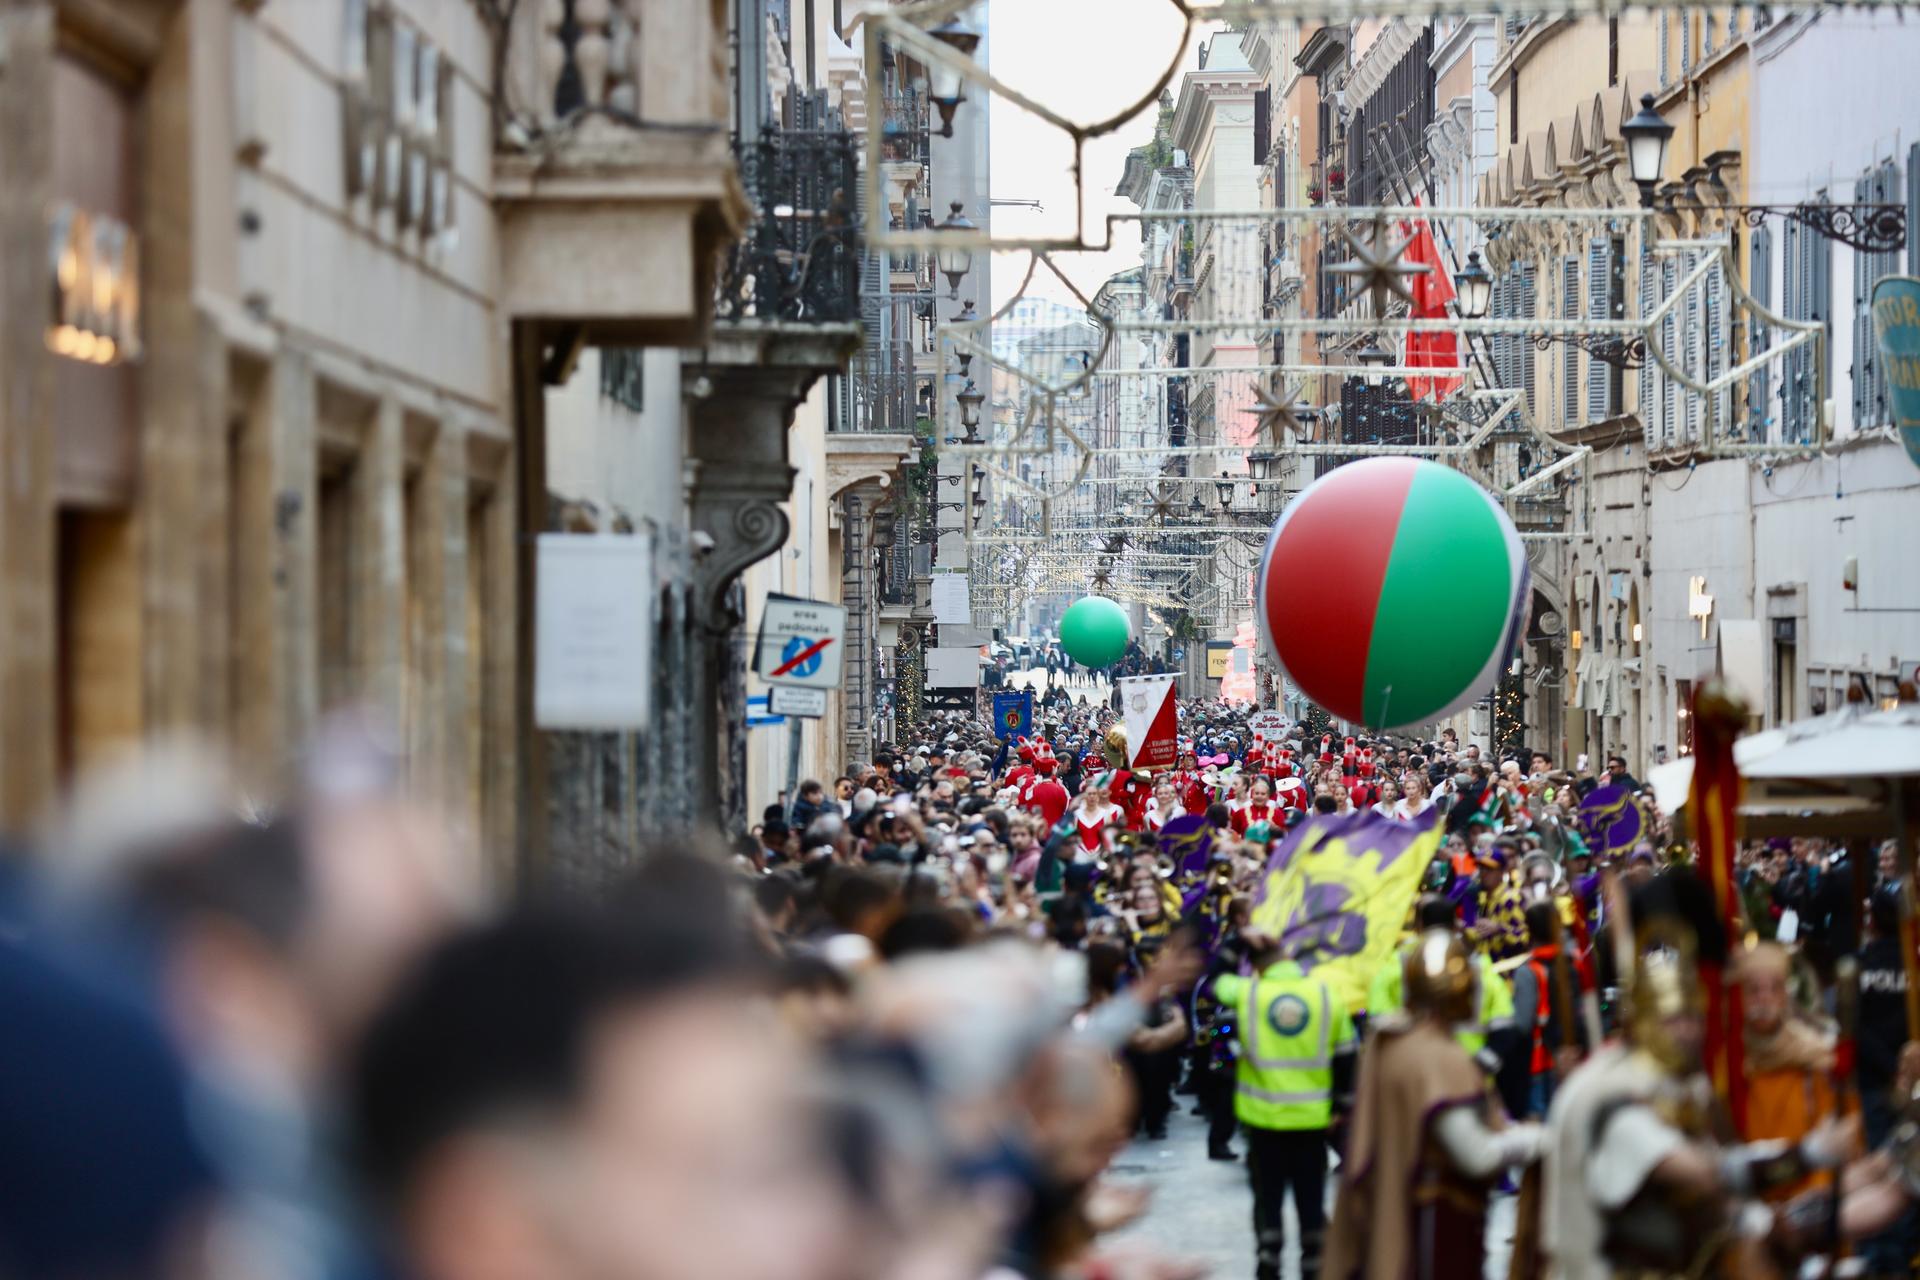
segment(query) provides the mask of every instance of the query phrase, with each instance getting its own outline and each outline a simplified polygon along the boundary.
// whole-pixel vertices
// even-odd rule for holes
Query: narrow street
[[[1130,1227],[1110,1237],[1113,1250],[1147,1249],[1166,1257],[1204,1261],[1214,1277],[1251,1277],[1254,1269],[1254,1240],[1251,1222],[1251,1196],[1244,1162],[1214,1162],[1206,1159],[1206,1124],[1188,1113],[1192,1098],[1182,1097],[1169,1125],[1169,1139],[1155,1142],[1138,1139],[1114,1161],[1108,1173],[1116,1182],[1144,1182],[1153,1188],[1153,1198],[1145,1215]],[[1288,1249],[1286,1276],[1298,1276],[1298,1256],[1296,1247]],[[1294,1225],[1288,1213],[1290,1242]]]
[[[1182,1097],[1164,1142],[1136,1139],[1112,1164],[1108,1173],[1116,1182],[1145,1183],[1153,1189],[1153,1198],[1143,1218],[1109,1238],[1113,1250],[1144,1249],[1168,1258],[1203,1262],[1212,1278],[1250,1277],[1254,1270],[1254,1240],[1251,1219],[1251,1199],[1244,1159],[1230,1163],[1207,1160],[1205,1122],[1189,1113],[1191,1098]],[[1510,1195],[1496,1195],[1488,1213],[1486,1280],[1501,1280],[1507,1275],[1517,1199]],[[1285,1216],[1288,1245],[1283,1261],[1283,1280],[1299,1280],[1297,1223],[1290,1205]],[[1235,1149],[1244,1151],[1245,1142],[1236,1138]],[[1330,1190],[1338,1168],[1329,1177]]]

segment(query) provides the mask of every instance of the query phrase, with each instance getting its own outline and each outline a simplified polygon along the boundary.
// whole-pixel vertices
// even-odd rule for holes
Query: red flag
[[[1691,721],[1695,739],[1694,766],[1688,807],[1696,830],[1702,868],[1715,899],[1717,915],[1725,927],[1730,948],[1744,935],[1743,911],[1735,877],[1736,827],[1743,782],[1733,758],[1733,742],[1746,724],[1745,708],[1717,681],[1704,684],[1695,694]],[[1701,963],[1700,975],[1707,1002],[1705,1063],[1716,1092],[1726,1099],[1735,1126],[1744,1131],[1747,1088],[1744,1075],[1743,1006],[1740,987],[1729,980],[1721,965]]]
[[[1430,223],[1423,218],[1414,225],[1411,241],[1402,256],[1409,262],[1427,264],[1430,270],[1409,280],[1413,319],[1445,318],[1456,292],[1442,263]],[[1406,335],[1405,364],[1410,367],[1456,370],[1460,365],[1457,335],[1445,332],[1417,332]],[[1406,380],[1409,396],[1417,400],[1431,395],[1436,402],[1460,387],[1462,379],[1452,376],[1411,377]]]

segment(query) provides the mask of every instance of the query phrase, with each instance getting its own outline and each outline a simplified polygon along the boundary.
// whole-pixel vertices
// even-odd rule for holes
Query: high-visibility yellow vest
[[[1253,978],[1228,975],[1215,980],[1216,999],[1235,1008],[1238,1049],[1235,1112],[1241,1123],[1264,1130],[1306,1130],[1330,1126],[1335,1056],[1354,1053],[1355,1041],[1351,1018],[1322,981],[1304,973],[1294,961],[1280,961]]]
[[[1471,1056],[1484,1048],[1489,1034],[1512,1025],[1514,1009],[1511,989],[1506,979],[1495,970],[1491,960],[1483,953],[1476,953],[1474,959],[1479,972],[1480,996],[1477,1023],[1455,1026],[1455,1039]],[[1404,956],[1413,944],[1410,939],[1377,973],[1370,987],[1367,1010],[1370,1019],[1402,1011],[1404,1007],[1402,980]]]

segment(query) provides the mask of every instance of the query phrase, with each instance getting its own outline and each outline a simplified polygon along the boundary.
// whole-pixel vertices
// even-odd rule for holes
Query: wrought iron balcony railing
[[[860,234],[855,206],[858,178],[855,137],[847,130],[795,131],[767,128],[757,139],[740,141],[738,157],[745,187],[758,212],[752,225],[731,252],[720,280],[716,312],[718,319],[847,324],[859,320]]]

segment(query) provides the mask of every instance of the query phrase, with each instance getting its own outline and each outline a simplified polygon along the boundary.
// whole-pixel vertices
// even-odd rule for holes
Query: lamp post
[[[1249,476],[1256,484],[1266,481],[1270,476],[1273,455],[1264,451],[1256,451],[1248,455]]]
[[[1378,370],[1392,363],[1393,354],[1379,345],[1376,339],[1369,338],[1368,345],[1355,353],[1356,362],[1370,370],[1361,376],[1366,386],[1378,387],[1383,379]]]
[[[1236,485],[1235,480],[1223,473],[1216,482],[1220,509],[1224,510],[1230,510]]]
[[[1621,125],[1620,132],[1626,143],[1630,176],[1640,190],[1642,208],[1652,208],[1654,204],[1654,191],[1663,170],[1667,147],[1676,128],[1654,110],[1653,94],[1643,94],[1640,111]]]
[[[967,443],[980,443],[976,433],[980,421],[980,412],[986,398],[985,394],[979,391],[973,381],[969,379],[964,388],[955,396],[960,408],[962,426],[965,431]]]
[[[967,245],[942,246],[936,253],[936,265],[948,281],[950,288],[949,300],[957,300],[959,282],[970,270],[973,257],[972,249]],[[975,225],[964,216],[962,202],[952,201],[949,216],[935,229],[943,232],[970,233],[976,229]]]
[[[966,100],[963,89],[963,77],[960,72],[936,64],[931,70],[930,99],[940,114],[942,123],[940,137],[953,137],[953,119],[958,106]],[[956,17],[931,29],[928,34],[944,43],[961,55],[971,58],[981,39],[980,33],[962,22]]]
[[[1456,274],[1455,283],[1457,301],[1462,318],[1471,320],[1484,319],[1490,307],[1493,285],[1492,277],[1483,264],[1479,250],[1469,252],[1466,265]]]

